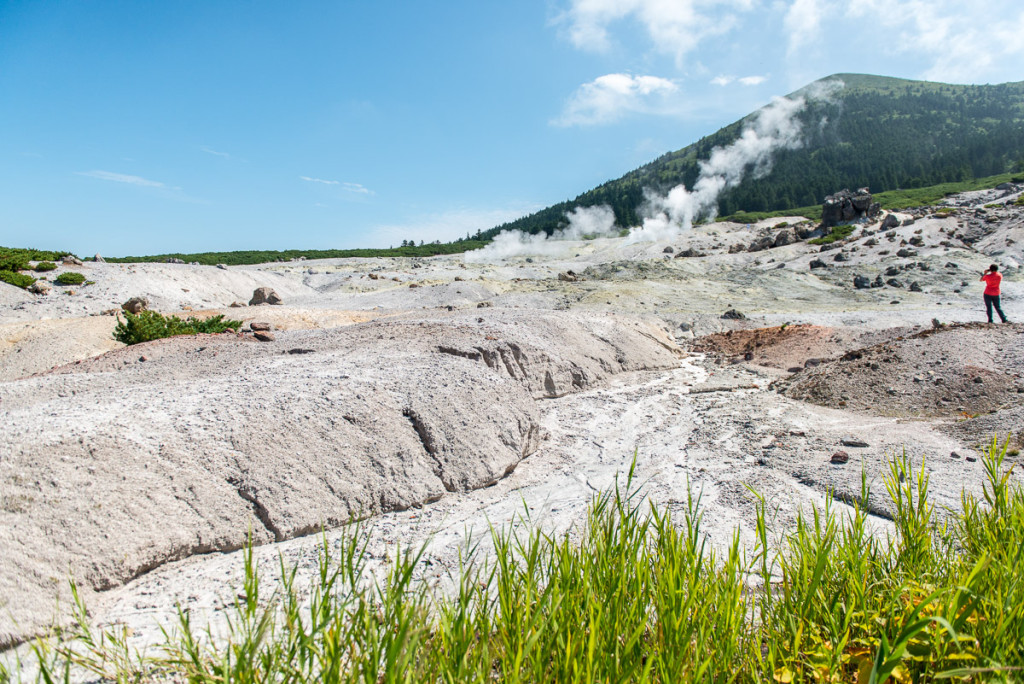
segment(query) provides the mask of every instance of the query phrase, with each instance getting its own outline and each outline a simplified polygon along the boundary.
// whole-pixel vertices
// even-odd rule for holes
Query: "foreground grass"
[[[32,649],[40,667],[36,681],[60,681],[81,670],[109,681],[167,680],[189,682],[681,682],[845,682],[1018,681],[1024,661],[1024,574],[1021,570],[1024,496],[1002,465],[1006,450],[994,444],[982,461],[987,478],[982,502],[964,493],[961,512],[941,520],[929,502],[927,472],[913,470],[907,457],[893,459],[885,482],[894,524],[887,540],[870,534],[865,512],[831,503],[803,518],[775,544],[766,502],[758,501],[756,551],[745,559],[737,535],[722,553],[709,548],[703,535],[699,499],[691,497],[679,518],[644,503],[632,485],[595,497],[579,542],[531,531],[493,530],[494,561],[465,563],[453,597],[436,597],[416,577],[417,553],[400,553],[383,583],[367,582],[364,538],[355,530],[331,553],[325,543],[310,594],[296,588],[296,569],[282,566],[280,587],[270,596],[250,549],[246,551],[245,574],[226,639],[215,639],[196,629],[183,611],[176,631],[149,656],[132,652],[122,631],[92,631],[81,605],[79,626],[55,641],[38,641]],[[0,677],[18,679],[19,670]],[[871,496],[864,484],[861,501]]]

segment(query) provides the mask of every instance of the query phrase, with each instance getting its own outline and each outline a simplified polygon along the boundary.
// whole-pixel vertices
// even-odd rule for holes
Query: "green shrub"
[[[852,224],[850,225],[842,225],[833,227],[829,234],[819,238],[808,240],[808,243],[817,245],[830,244],[839,240],[844,239],[853,233],[858,226]]]
[[[204,333],[219,333],[240,328],[243,322],[232,320],[224,320],[224,315],[218,315],[202,320],[190,317],[184,321],[176,316],[166,316],[154,311],[145,310],[136,315],[126,312],[124,321],[119,318],[113,334],[114,339],[128,345],[174,336]]]
[[[20,288],[25,289],[34,283],[36,279],[30,276],[12,271],[6,270],[0,270],[0,281],[13,285]]]
[[[29,270],[29,264],[27,259],[17,255],[0,255],[0,271],[15,272],[25,270]]]
[[[61,285],[78,285],[83,283],[87,280],[84,275],[77,272],[69,271],[61,274],[55,278],[54,282]]]
[[[48,261],[41,261],[37,263],[34,269],[37,272],[42,272],[54,270],[58,267],[55,263]]]

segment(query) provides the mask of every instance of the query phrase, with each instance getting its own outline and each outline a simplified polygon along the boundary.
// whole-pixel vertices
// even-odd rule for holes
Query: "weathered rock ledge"
[[[86,594],[115,587],[164,563],[198,554],[239,548],[249,532],[260,543],[301,536],[366,515],[423,504],[451,492],[487,486],[512,471],[540,442],[536,399],[581,390],[616,372],[676,366],[680,353],[665,330],[654,324],[618,316],[492,309],[485,313],[423,314],[328,330],[281,333],[274,342],[258,343],[230,335],[175,338],[122,349],[39,376],[0,384],[0,407],[5,436],[0,449],[0,607],[0,648],[14,644],[51,626],[58,597],[67,606],[66,581],[72,575]]]

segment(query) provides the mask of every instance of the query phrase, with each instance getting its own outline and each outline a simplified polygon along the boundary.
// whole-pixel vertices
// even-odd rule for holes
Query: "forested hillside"
[[[874,192],[920,187],[1024,170],[1024,82],[980,86],[943,84],[855,74],[839,74],[819,81],[841,80],[845,86],[825,101],[808,96],[808,106],[799,114],[804,132],[802,147],[776,152],[771,173],[757,180],[748,175],[743,183],[719,196],[719,216],[742,211],[774,211],[819,204],[826,195],[843,188],[868,187]],[[690,189],[698,176],[700,161],[708,158],[713,148],[730,144],[739,136],[744,120],[740,120],[685,148],[667,154],[621,177],[566,201],[478,235],[485,240],[505,229],[550,233],[566,223],[565,212],[575,207],[607,204],[613,208],[619,226],[639,225],[645,189],[663,192],[682,182]],[[815,91],[811,85],[792,95],[804,95]]]

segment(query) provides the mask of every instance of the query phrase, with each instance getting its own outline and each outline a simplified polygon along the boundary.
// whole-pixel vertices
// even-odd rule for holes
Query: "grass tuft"
[[[134,653],[123,630],[93,631],[80,600],[78,627],[56,641],[39,641],[33,649],[42,682],[63,680],[81,672],[105,681],[270,682],[785,682],[852,682],[1017,681],[1024,665],[1024,495],[1003,466],[1006,447],[993,442],[982,460],[986,480],[981,500],[964,493],[961,512],[940,518],[930,500],[928,471],[903,455],[892,458],[884,483],[892,523],[887,539],[872,533],[865,507],[839,505],[830,497],[774,542],[773,516],[764,498],[757,497],[754,552],[747,558],[736,535],[719,551],[706,544],[699,495],[690,495],[677,514],[645,503],[630,473],[623,486],[595,497],[577,541],[524,525],[492,531],[494,561],[474,563],[471,549],[452,597],[437,597],[415,577],[423,550],[399,552],[383,582],[368,581],[365,534],[356,525],[335,545],[322,544],[316,577],[307,590],[296,587],[296,569],[280,564],[278,589],[268,596],[250,545],[244,550],[245,572],[225,638],[199,632],[185,611],[154,655]],[[872,495],[863,476],[860,503],[866,507]]]

